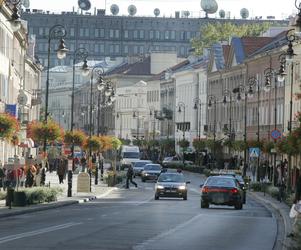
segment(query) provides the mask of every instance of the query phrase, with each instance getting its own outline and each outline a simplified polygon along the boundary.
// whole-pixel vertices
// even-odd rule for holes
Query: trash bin
[[[25,192],[23,191],[15,191],[13,197],[13,205],[16,206],[25,206],[27,205]]]
[[[6,206],[12,207],[11,206],[13,201],[14,193],[14,189],[10,187],[7,188],[6,202]]]

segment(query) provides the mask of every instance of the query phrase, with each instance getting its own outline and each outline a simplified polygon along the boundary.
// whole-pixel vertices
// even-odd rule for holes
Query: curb
[[[86,198],[70,200],[66,201],[59,201],[51,203],[47,203],[35,205],[35,207],[26,207],[22,210],[20,210],[14,211],[12,207],[12,209],[8,209],[4,212],[0,212],[0,219],[8,217],[26,214],[53,209],[77,204],[85,203],[93,200],[102,198],[106,196],[114,190],[115,190],[119,189],[115,187],[98,196],[91,196]]]
[[[279,214],[282,219],[284,226],[284,236],[282,245],[283,245],[282,249],[287,249],[287,247],[291,245],[291,243],[290,239],[285,236],[287,235],[291,232],[292,228],[291,222],[290,222],[286,219],[287,215],[286,212],[284,215],[284,211],[281,209],[275,204],[274,203],[264,199],[253,192],[249,192],[249,193],[252,197],[260,202],[269,210],[272,210],[267,206],[270,206]]]

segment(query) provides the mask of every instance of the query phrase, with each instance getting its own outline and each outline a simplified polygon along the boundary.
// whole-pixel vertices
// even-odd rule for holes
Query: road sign
[[[260,153],[260,149],[257,147],[255,148],[249,148],[249,157],[252,158],[258,158]]]
[[[275,140],[279,139],[282,135],[282,134],[278,129],[274,129],[276,130],[271,131],[271,137]]]

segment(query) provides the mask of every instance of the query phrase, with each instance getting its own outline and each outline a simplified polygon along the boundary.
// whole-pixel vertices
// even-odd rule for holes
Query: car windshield
[[[244,182],[243,178],[241,177],[243,176],[237,175],[234,177],[240,182]]]
[[[145,164],[144,170],[159,170],[160,171],[161,170],[161,166],[159,165],[153,165],[147,164],[146,166]]]
[[[135,162],[134,167],[141,167],[146,166],[144,165],[151,163],[149,161],[146,161],[142,162]]]
[[[208,178],[205,184],[206,186],[210,186],[227,187],[234,187],[236,186],[235,183],[234,179],[230,178],[216,177],[212,177]]]
[[[123,158],[130,158],[139,159],[139,152],[123,152]]]
[[[184,182],[184,176],[181,174],[161,174],[158,179],[158,182]]]

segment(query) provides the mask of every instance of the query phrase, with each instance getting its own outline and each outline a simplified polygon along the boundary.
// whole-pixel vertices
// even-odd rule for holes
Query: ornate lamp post
[[[68,51],[68,50],[65,45],[64,39],[66,36],[67,32],[64,26],[63,26],[59,24],[58,25],[52,26],[49,31],[48,40],[48,60],[47,69],[46,82],[45,103],[45,115],[44,122],[47,123],[48,117],[48,108],[49,88],[49,81],[50,61],[50,57],[51,49],[50,44],[51,46],[51,40],[55,39],[59,39],[60,41],[59,47],[58,47],[57,51],[57,55],[58,59],[63,59],[65,58]],[[43,151],[46,152],[46,138],[45,138],[43,147]]]
[[[72,83],[71,104],[71,119],[70,130],[72,133],[74,126],[74,101],[75,81],[75,65],[77,60],[83,60],[83,65],[81,69],[82,71],[82,75],[86,77],[89,73],[89,69],[87,63],[88,52],[87,50],[83,48],[79,48],[73,52],[73,74]],[[72,183],[74,164],[74,142],[72,142],[71,149],[71,151],[72,169],[68,169],[68,185],[67,196],[70,197],[72,196]]]
[[[214,158],[215,160],[215,155],[216,133],[216,119],[217,111],[216,113],[217,103],[217,99],[215,95],[209,95],[208,98],[208,108],[209,110],[212,109],[212,105],[214,105],[214,120],[213,124],[214,122],[213,137],[213,152]]]
[[[196,117],[197,123],[197,134],[199,141],[201,137],[201,119],[202,113],[201,115],[202,109],[202,104],[200,99],[199,98],[195,98],[194,101],[194,108],[197,112],[197,119]]]
[[[184,102],[179,102],[178,105],[178,112],[181,113],[183,108],[183,131],[182,129],[183,134],[182,137],[183,135],[182,141],[183,139],[183,146],[184,144],[185,138],[185,130],[186,132],[185,125],[185,116],[186,106]],[[183,147],[182,149],[183,151],[183,165],[185,165],[184,153],[184,145]]]

